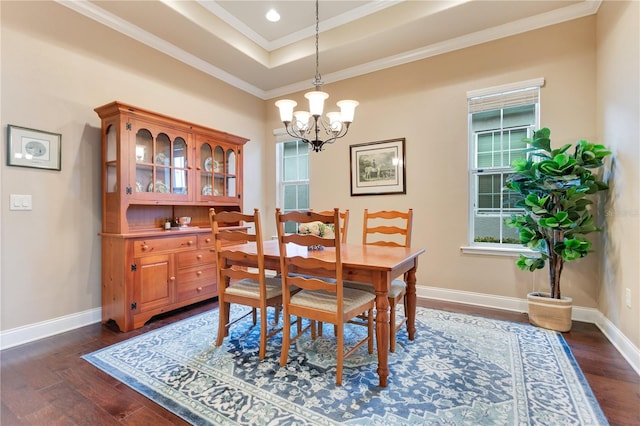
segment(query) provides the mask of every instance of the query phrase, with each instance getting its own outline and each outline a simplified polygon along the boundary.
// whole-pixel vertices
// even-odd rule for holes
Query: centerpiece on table
[[[319,221],[315,221],[317,222],[312,222],[300,224],[298,228],[298,234],[310,234],[318,236],[324,238],[335,238],[335,233],[334,228],[332,224],[325,224]],[[315,250],[322,249],[323,246],[311,246],[307,248],[310,250]]]

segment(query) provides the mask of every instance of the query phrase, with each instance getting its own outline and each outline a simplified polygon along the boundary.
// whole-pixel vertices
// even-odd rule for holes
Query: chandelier
[[[319,5],[320,1],[316,0],[315,54],[316,60],[315,77],[312,83],[315,87],[314,91],[309,92],[304,95],[309,102],[309,111],[293,111],[298,102],[288,99],[278,100],[275,104],[279,109],[281,119],[289,135],[306,143],[316,152],[321,151],[324,145],[332,143],[346,135],[350,125],[353,121],[355,110],[359,103],[354,100],[342,100],[336,103],[341,112],[330,112],[326,114],[326,118],[323,117],[324,101],[329,97],[328,93],[321,91],[320,87],[324,84],[319,73]]]

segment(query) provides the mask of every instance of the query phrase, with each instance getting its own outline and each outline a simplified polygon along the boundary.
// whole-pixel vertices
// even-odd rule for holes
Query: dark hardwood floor
[[[27,425],[154,425],[186,424],[181,419],[81,359],[82,355],[215,307],[217,302],[204,302],[154,319],[142,328],[128,333],[121,333],[109,326],[95,324],[0,352],[1,362],[0,424],[4,426]],[[572,330],[563,334],[611,425],[640,425],[640,378],[594,324],[574,322]],[[528,322],[527,315],[498,310],[430,300],[420,300],[419,305],[469,314],[476,314],[498,319],[522,322]]]

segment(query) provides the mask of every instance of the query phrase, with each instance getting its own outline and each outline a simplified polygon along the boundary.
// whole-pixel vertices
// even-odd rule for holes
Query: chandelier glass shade
[[[316,30],[315,34],[316,64],[316,74],[313,83],[315,90],[304,94],[309,103],[309,111],[293,111],[298,102],[288,99],[278,100],[275,104],[279,109],[281,119],[289,135],[306,143],[316,152],[321,151],[323,146],[345,136],[354,118],[355,110],[359,103],[354,100],[341,100],[337,104],[341,112],[328,112],[323,118],[324,102],[330,95],[319,88],[323,85],[319,71],[319,51],[318,47],[319,29],[318,0],[316,0]]]

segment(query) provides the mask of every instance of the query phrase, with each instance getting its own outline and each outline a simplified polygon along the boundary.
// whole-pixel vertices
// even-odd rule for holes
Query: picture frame
[[[398,194],[406,194],[405,137],[380,141],[350,145],[351,183],[351,196]]]
[[[61,171],[61,134],[33,129],[12,125],[7,125],[7,165],[12,166],[36,168]]]

